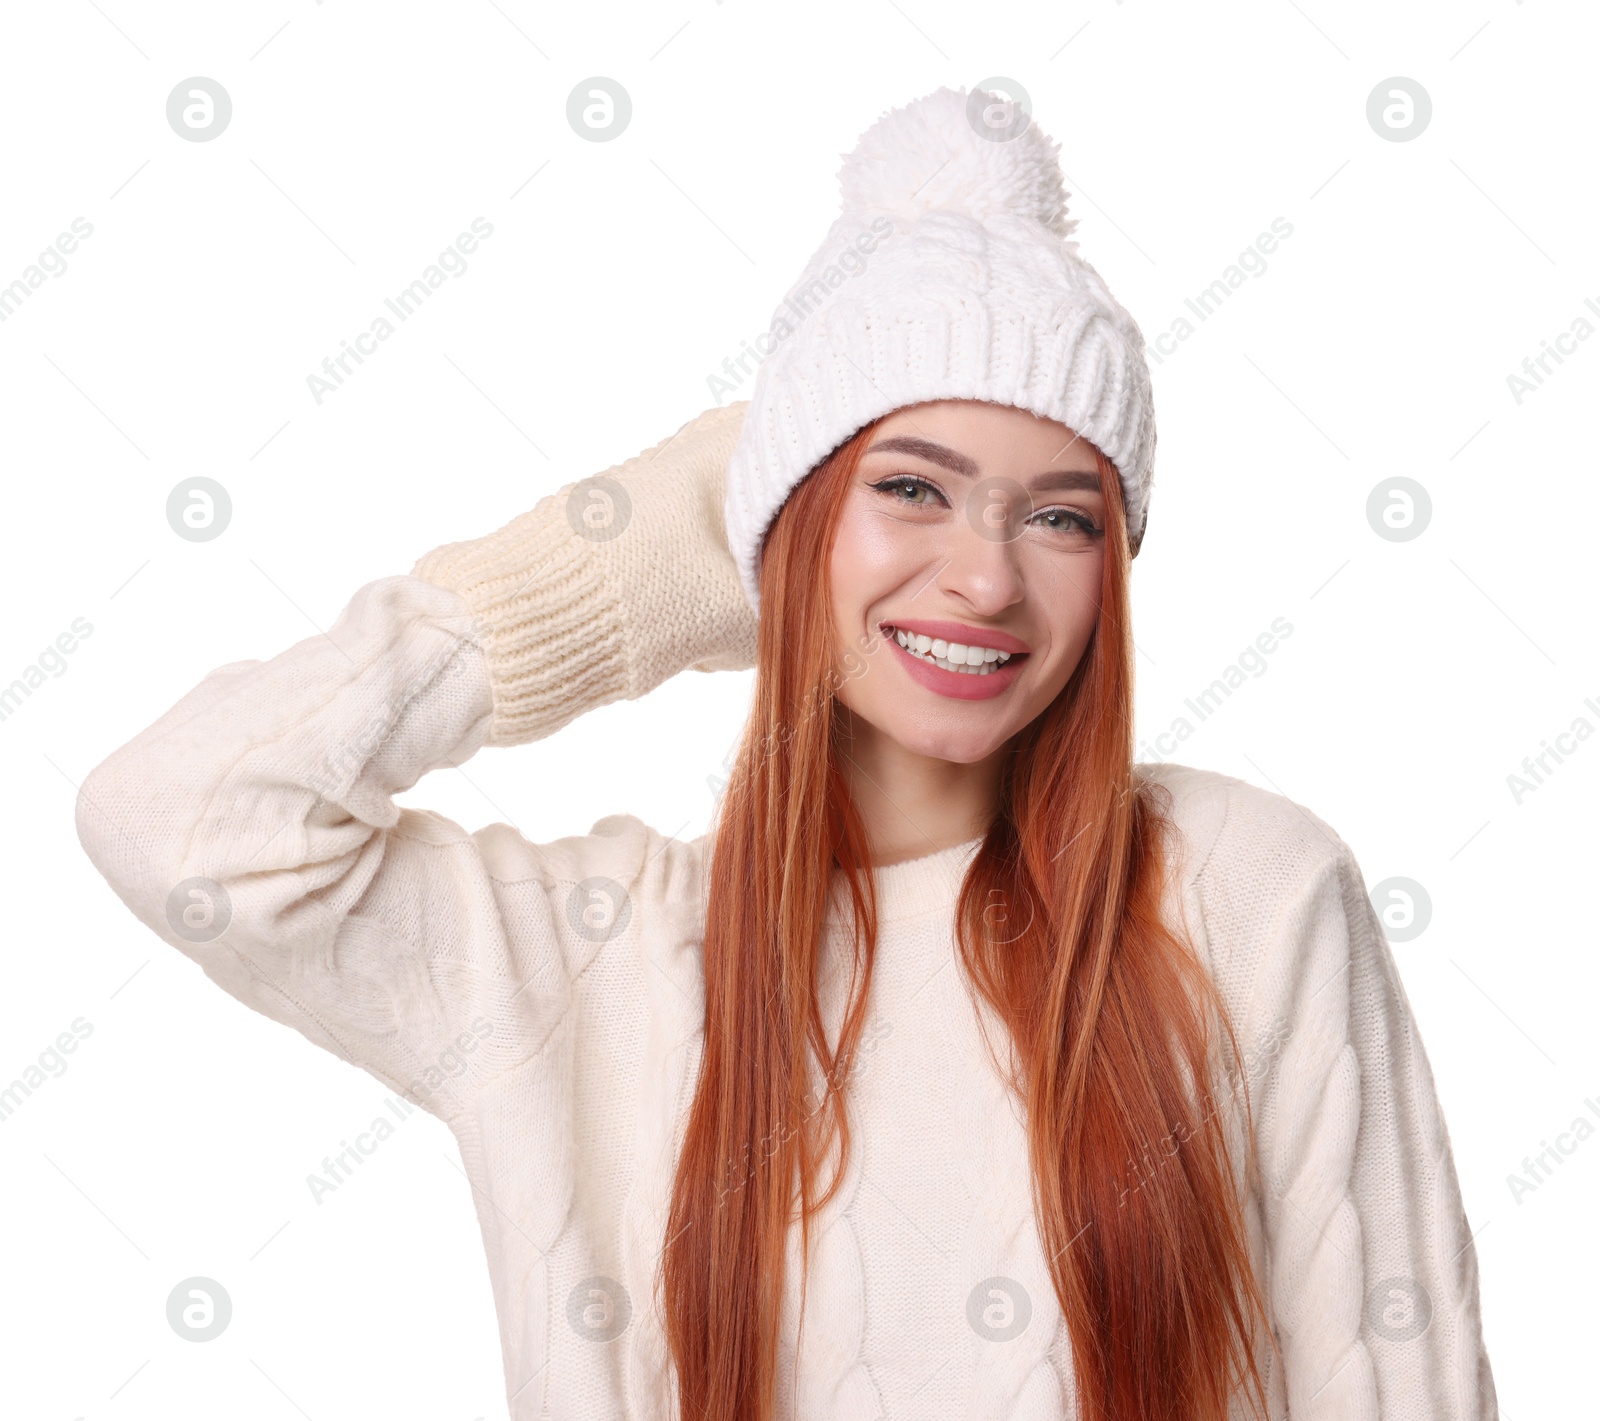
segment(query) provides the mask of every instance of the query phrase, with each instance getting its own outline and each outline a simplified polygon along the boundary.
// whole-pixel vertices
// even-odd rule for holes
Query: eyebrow
[[[967,455],[931,440],[910,436],[896,436],[877,441],[866,450],[866,454],[881,453],[900,453],[923,459],[969,478],[978,478],[981,472],[976,462]],[[1101,492],[1101,481],[1098,472],[1056,470],[1037,475],[1031,484],[1035,490],[1054,489],[1079,489]]]

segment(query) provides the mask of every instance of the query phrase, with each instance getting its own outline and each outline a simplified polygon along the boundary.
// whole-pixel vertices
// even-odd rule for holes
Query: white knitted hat
[[[1077,250],[1055,143],[1026,114],[986,91],[942,88],[878,118],[841,166],[842,213],[773,318],[727,479],[724,523],[746,594],[758,612],[761,539],[790,493],[818,463],[863,426],[897,409],[927,401],[964,398],[1012,405],[1061,422],[1097,446],[1119,470],[1130,537],[1136,546],[1145,526],[1156,438],[1150,377],[1140,329]]]

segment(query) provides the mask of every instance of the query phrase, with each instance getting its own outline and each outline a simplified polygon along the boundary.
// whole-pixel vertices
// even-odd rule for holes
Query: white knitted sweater
[[[677,1150],[699,1067],[704,1002],[700,955],[709,837],[679,843],[626,814],[600,819],[589,834],[534,845],[505,823],[469,832],[442,816],[394,804],[428,770],[462,762],[483,747],[540,740],[589,708],[645,693],[681,669],[753,666],[756,628],[722,536],[722,481],[744,406],[728,405],[612,471],[632,505],[621,535],[591,541],[566,518],[569,485],[489,537],[436,549],[412,570],[361,586],[328,634],[216,670],[86,777],[76,810],[84,850],[137,917],[239,1000],[362,1069],[449,1123],[473,1189],[496,1299],[511,1417],[668,1419],[678,1412],[653,1284]],[[1250,1072],[1263,1183],[1246,1214],[1285,1366],[1262,1347],[1274,1421],[1478,1421],[1498,1415],[1480,1326],[1477,1263],[1431,1074],[1401,982],[1350,850],[1324,822],[1291,801],[1217,774],[1168,765],[1139,767],[1168,790],[1180,840],[1168,911],[1183,915],[1224,995]],[[856,1139],[846,1183],[818,1225],[802,1345],[796,1356],[797,1250],[788,1269],[789,1314],[780,1350],[781,1413],[813,1421],[940,1417],[1053,1419],[1076,1414],[1070,1349],[1032,1217],[1021,1109],[1003,1090],[981,1042],[976,1007],[955,959],[951,908],[977,841],[876,871],[882,925],[863,1062],[847,1086]],[[843,1005],[844,973],[823,977],[833,1031]]]

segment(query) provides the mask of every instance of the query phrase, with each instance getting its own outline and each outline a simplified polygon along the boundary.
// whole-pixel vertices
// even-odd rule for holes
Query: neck
[[[1003,746],[982,760],[963,763],[919,753],[853,713],[840,703],[838,754],[855,805],[866,827],[874,867],[886,867],[964,843],[985,833],[998,806],[1000,773],[1010,746]]]

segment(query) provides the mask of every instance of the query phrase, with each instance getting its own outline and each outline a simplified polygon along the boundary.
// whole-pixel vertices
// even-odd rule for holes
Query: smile
[[[984,675],[1005,664],[1010,658],[1010,653],[976,645],[968,646],[894,628],[893,635],[900,646],[915,656],[953,672]]]
[[[915,680],[936,693],[955,699],[988,699],[1001,693],[1015,680],[1028,653],[1012,652],[977,644],[967,645],[909,631],[884,623],[880,629],[888,636],[902,663]]]

